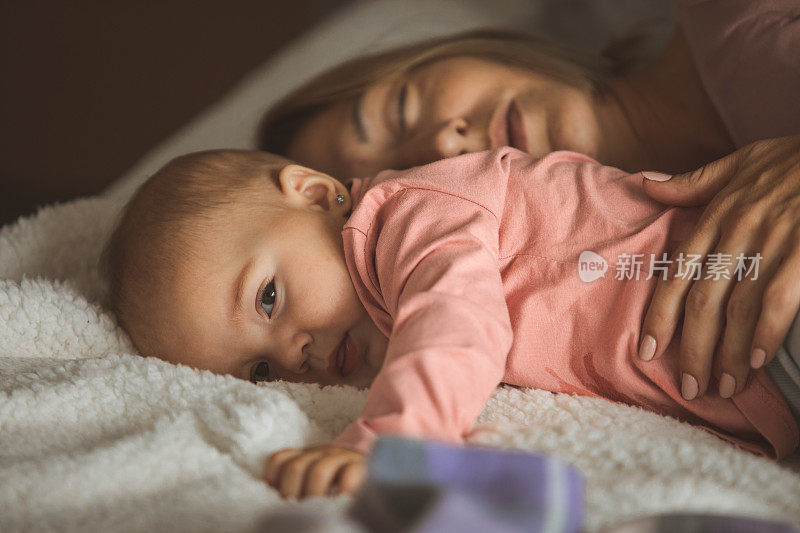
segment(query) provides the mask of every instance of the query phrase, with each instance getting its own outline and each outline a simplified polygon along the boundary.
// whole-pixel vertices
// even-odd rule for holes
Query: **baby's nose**
[[[307,372],[309,368],[308,360],[309,358],[309,349],[313,340],[312,336],[306,332],[298,331],[288,336],[284,352],[285,368],[294,373],[301,374]]]

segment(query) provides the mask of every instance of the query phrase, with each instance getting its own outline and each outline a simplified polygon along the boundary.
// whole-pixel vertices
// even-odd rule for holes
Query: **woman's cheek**
[[[552,151],[549,133],[550,125],[547,123],[552,119],[545,108],[540,101],[535,101],[530,97],[522,97],[518,101],[523,118],[528,144],[528,152],[535,157],[541,157]]]
[[[595,111],[589,97],[577,89],[572,89],[563,95],[561,100],[557,104],[556,121],[557,125],[554,129],[553,140],[554,150],[563,149],[579,152],[592,157],[596,157],[598,153],[598,126]]]

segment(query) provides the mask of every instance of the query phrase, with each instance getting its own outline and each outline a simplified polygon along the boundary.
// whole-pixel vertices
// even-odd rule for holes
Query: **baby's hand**
[[[304,449],[286,449],[273,453],[267,460],[264,471],[264,476],[267,483],[278,490],[284,498],[300,498],[353,492],[363,483],[366,472],[366,458],[364,454],[350,449],[328,445],[323,445]]]

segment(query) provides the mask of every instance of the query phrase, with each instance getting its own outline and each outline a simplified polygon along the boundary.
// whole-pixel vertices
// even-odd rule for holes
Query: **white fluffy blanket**
[[[275,449],[327,441],[356,416],[365,394],[351,388],[275,383],[262,386],[137,356],[112,315],[103,307],[104,285],[95,264],[120,205],[119,201],[93,197],[45,210],[0,230],[0,387],[0,530],[250,531],[278,507],[290,505],[258,478],[262,462]],[[594,531],[633,517],[673,511],[699,511],[740,514],[800,523],[800,475],[787,466],[756,457],[688,425],[644,411],[601,400],[508,388],[499,390],[487,406],[470,441],[557,455],[578,467],[586,475],[586,531]],[[312,499],[298,505],[344,509],[349,498]]]

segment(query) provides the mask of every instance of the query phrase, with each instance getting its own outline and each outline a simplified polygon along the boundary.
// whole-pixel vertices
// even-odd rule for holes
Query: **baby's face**
[[[160,337],[165,342],[151,351],[171,361],[255,381],[275,380],[368,386],[383,362],[387,340],[370,319],[356,293],[345,263],[341,233],[350,205],[348,190],[334,180],[331,184],[297,183],[303,180],[312,181],[311,171],[290,164],[280,173],[284,191],[275,191],[288,209],[265,208],[264,214],[226,212],[212,230],[205,231],[198,243],[199,256],[182,266],[176,282],[157,304],[168,318]],[[346,197],[341,205],[334,200],[338,193]]]

